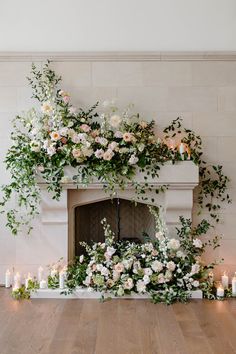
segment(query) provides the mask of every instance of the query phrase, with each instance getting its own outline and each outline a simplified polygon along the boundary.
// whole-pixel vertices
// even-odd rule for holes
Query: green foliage
[[[199,214],[201,213],[201,209],[205,208],[209,211],[211,218],[217,222],[219,221],[219,210],[220,212],[222,202],[231,203],[230,195],[227,192],[229,179],[223,172],[223,167],[220,165],[209,165],[203,158],[202,140],[200,136],[195,134],[192,130],[183,128],[182,125],[182,119],[178,116],[169,126],[164,129],[165,136],[165,140],[172,138],[179,138],[181,142],[187,145],[190,151],[192,161],[199,166],[199,176],[200,178],[198,190],[198,196]],[[176,147],[171,154],[171,158],[174,163],[177,160],[182,160],[182,157]],[[184,158],[187,159],[187,151]]]
[[[32,292],[36,292],[39,288],[39,284],[36,279],[32,280],[29,280],[27,289],[24,284],[20,288],[14,289],[12,291],[12,297],[17,300],[20,300],[29,299]]]

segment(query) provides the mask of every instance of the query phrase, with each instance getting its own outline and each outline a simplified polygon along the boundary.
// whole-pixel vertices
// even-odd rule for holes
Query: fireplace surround
[[[61,257],[66,261],[72,260],[78,251],[78,242],[84,238],[79,236],[79,222],[81,231],[83,223],[91,222],[91,215],[86,217],[86,210],[95,211],[97,207],[100,213],[96,213],[96,223],[98,223],[98,218],[97,214],[102,217],[107,216],[102,214],[102,206],[108,208],[108,200],[110,203],[110,195],[104,191],[102,182],[94,180],[86,186],[82,185],[77,186],[71,181],[75,171],[69,166],[65,171],[68,183],[64,184],[60,201],[52,200],[51,195],[47,193],[46,186],[41,179],[39,182],[41,188],[42,198],[40,218],[39,222],[48,238],[57,236],[61,243],[60,247],[51,250],[51,258],[48,263],[55,261]],[[136,179],[139,182],[147,182],[149,187],[153,188],[153,192],[148,190],[147,195],[150,197],[154,196],[154,191],[158,186],[165,185],[169,185],[166,191],[155,196],[155,203],[146,202],[136,208],[142,208],[143,212],[132,210],[132,213],[137,214],[133,219],[137,223],[138,216],[145,212],[145,203],[161,206],[170,234],[172,234],[173,230],[178,224],[180,215],[191,219],[193,200],[193,190],[198,183],[198,168],[192,161],[183,161],[176,164],[167,164],[160,169],[159,178],[152,179],[150,175],[146,181],[142,173],[137,172]],[[117,189],[114,198],[114,202],[121,201],[127,208],[131,203],[127,202],[133,200],[135,196],[134,188],[129,184],[125,190]],[[147,225],[150,232],[153,226],[150,221]],[[127,217],[130,222],[130,212],[123,219]],[[84,231],[90,229],[84,225]],[[135,237],[135,233],[126,236]],[[145,219],[149,214],[143,214]],[[139,233],[136,238],[141,238]],[[114,208],[111,203],[110,209]],[[83,205],[85,207],[82,212]]]

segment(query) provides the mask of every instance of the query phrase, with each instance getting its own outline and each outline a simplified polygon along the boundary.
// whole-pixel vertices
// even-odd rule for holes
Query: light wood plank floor
[[[104,303],[100,303],[96,300],[33,300],[17,302],[11,299],[8,290],[0,288],[0,354],[98,354],[209,354],[227,354],[236,353],[236,300],[218,301],[209,301],[193,300],[186,305],[182,304],[176,304],[168,307],[161,304],[155,305],[145,300],[115,300]]]

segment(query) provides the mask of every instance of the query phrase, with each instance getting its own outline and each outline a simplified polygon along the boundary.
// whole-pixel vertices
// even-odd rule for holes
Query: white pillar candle
[[[183,160],[185,156],[184,155],[186,150],[185,149],[185,144],[183,143],[182,142],[179,146],[179,152],[181,156],[181,157]]]
[[[16,288],[20,288],[21,286],[21,277],[19,272],[17,272],[14,277],[14,287]]]
[[[59,274],[59,287],[60,289],[64,289],[65,287],[65,278],[66,274],[64,270],[62,270]]]
[[[232,279],[232,296],[236,297],[236,273],[235,271],[234,277]]]
[[[38,269],[38,282],[40,282],[43,278],[43,274],[44,270],[42,266],[41,265]]]
[[[223,298],[224,296],[224,289],[222,285],[218,285],[220,286],[217,288],[217,293],[216,294],[218,298]]]
[[[26,279],[25,280],[25,288],[27,289],[29,284],[29,280],[32,280],[31,274],[29,272],[28,275]]]
[[[47,288],[47,284],[46,280],[43,279],[41,280],[39,285],[40,289],[46,289]]]
[[[226,273],[225,271],[221,278],[221,282],[223,287],[225,288],[223,289],[227,289],[229,284],[229,278]]]
[[[10,269],[8,269],[5,274],[5,287],[8,288],[11,286],[11,274],[9,270]]]

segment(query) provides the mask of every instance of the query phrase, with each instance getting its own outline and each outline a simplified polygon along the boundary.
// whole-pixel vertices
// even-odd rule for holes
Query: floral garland
[[[53,193],[53,198],[60,199],[62,184],[67,182],[67,178],[64,174],[64,167],[69,165],[77,168],[77,173],[73,178],[75,183],[88,183],[94,176],[103,182],[105,190],[109,191],[112,197],[115,193],[116,187],[125,188],[127,182],[131,182],[136,189],[137,199],[148,200],[144,192],[149,188],[146,182],[142,184],[133,181],[137,169],[153,177],[158,177],[159,170],[163,164],[169,161],[175,162],[181,160],[191,158],[200,168],[200,182],[199,203],[200,207],[206,206],[214,219],[218,222],[219,201],[230,200],[227,191],[228,177],[223,174],[222,166],[207,167],[205,163],[201,158],[202,153],[201,138],[192,131],[181,128],[181,119],[177,118],[163,132],[163,138],[156,137],[154,131],[154,122],[147,122],[141,119],[139,114],[132,114],[130,106],[119,115],[118,109],[113,102],[104,102],[104,112],[100,114],[96,113],[97,103],[87,111],[81,109],[77,110],[71,103],[69,94],[58,88],[58,84],[61,80],[51,68],[48,61],[40,72],[32,64],[32,74],[29,79],[33,92],[33,98],[39,101],[40,111],[34,108],[21,116],[17,116],[14,122],[14,130],[11,136],[13,144],[8,151],[5,161],[6,165],[12,176],[12,182],[2,187],[3,193],[3,199],[0,205],[4,213],[7,209],[7,225],[15,236],[25,226],[31,231],[31,221],[37,214],[40,201],[40,192],[37,182],[37,176],[41,175],[47,184],[48,191]],[[178,135],[186,150],[180,153],[177,145],[173,146],[167,142]],[[14,193],[18,207],[8,210],[6,206]],[[157,193],[167,187],[163,186],[156,190]]]

